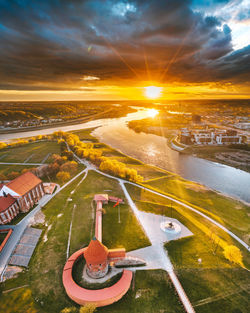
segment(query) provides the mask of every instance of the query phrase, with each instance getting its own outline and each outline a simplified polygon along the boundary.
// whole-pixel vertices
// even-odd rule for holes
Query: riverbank
[[[200,158],[206,159],[213,162],[217,162],[223,164],[242,170],[250,173],[250,151],[238,149],[231,148],[227,146],[189,146],[181,151],[182,153],[191,155],[196,156]]]
[[[125,108],[124,108],[119,112],[113,111],[113,109],[106,110],[103,112],[101,112],[78,118],[66,120],[44,125],[34,126],[15,128],[4,129],[0,129],[0,134],[9,134],[19,132],[26,132],[36,130],[41,130],[49,128],[61,127],[79,124],[80,123],[86,123],[97,119],[104,118],[118,118],[133,112],[137,111],[129,106]]]

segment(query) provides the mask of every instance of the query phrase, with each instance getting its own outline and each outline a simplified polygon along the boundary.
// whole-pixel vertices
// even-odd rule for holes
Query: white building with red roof
[[[5,197],[10,194],[14,198],[15,198],[19,206],[21,212],[27,212],[31,208],[32,208],[34,204],[38,202],[38,200],[42,198],[45,193],[42,182],[37,176],[30,172],[26,172],[8,183],[4,185],[0,191],[0,197]]]
[[[19,207],[15,198],[8,194],[8,195],[0,197],[0,224],[5,224],[10,222],[19,212]]]

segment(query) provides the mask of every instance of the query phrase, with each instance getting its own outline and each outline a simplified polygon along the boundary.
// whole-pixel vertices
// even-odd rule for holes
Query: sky
[[[250,0],[153,0],[115,0],[41,0],[0,0],[0,100],[80,100],[145,99],[144,86],[162,86],[161,99],[249,98],[250,94]]]

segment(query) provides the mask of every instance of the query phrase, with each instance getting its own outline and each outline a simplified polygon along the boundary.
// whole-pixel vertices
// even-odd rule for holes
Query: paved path
[[[189,300],[178,279],[174,272],[172,264],[165,250],[162,242],[156,242],[158,241],[153,232],[150,223],[145,223],[145,220],[140,218],[140,212],[131,198],[122,180],[119,180],[123,191],[128,202],[139,222],[142,226],[150,241],[152,246],[144,249],[140,249],[133,252],[128,253],[133,256],[144,259],[148,264],[148,265],[152,267],[157,265],[161,268],[167,271],[172,282],[178,294],[181,301],[185,308],[186,312],[191,313],[195,312]]]
[[[44,158],[41,163],[44,164],[47,159],[48,159],[51,154],[52,153],[48,153]]]
[[[31,155],[27,157],[25,161],[22,163],[27,163],[34,155],[35,154],[31,154]]]

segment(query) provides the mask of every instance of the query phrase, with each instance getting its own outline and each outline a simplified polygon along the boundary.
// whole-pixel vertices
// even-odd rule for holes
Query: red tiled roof
[[[0,197],[0,212],[2,212],[9,208],[14,202],[15,204],[16,199],[14,198],[9,194],[5,197],[4,196]]]
[[[36,186],[42,182],[39,178],[32,173],[30,172],[26,172],[5,185],[7,186],[15,192],[19,194],[19,195],[23,195],[25,194]]]
[[[88,247],[84,252],[84,256],[88,264],[100,264],[106,261],[107,259],[108,254],[108,250],[107,247],[102,244],[99,240],[94,237],[91,241]]]

